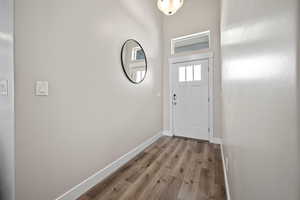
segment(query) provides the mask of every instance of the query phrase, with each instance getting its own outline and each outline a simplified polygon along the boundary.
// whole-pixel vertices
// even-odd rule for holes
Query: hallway
[[[114,200],[118,199],[131,200],[139,199],[156,200],[160,199],[165,200],[198,200],[202,199],[217,200],[225,200],[225,191],[223,170],[221,157],[220,146],[215,144],[211,144],[207,142],[190,139],[175,137],[162,137],[135,158],[105,180],[96,186],[78,200]]]
[[[127,0],[109,1],[89,0],[0,0],[0,200],[300,200],[300,0]]]

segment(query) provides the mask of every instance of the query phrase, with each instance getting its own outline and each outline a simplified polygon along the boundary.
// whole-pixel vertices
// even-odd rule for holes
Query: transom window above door
[[[206,32],[202,32],[184,36],[171,39],[171,55],[174,55],[180,53],[190,53],[195,51],[206,50],[210,48],[210,31],[204,31]]]
[[[186,82],[201,81],[202,77],[202,68],[200,64],[196,64],[198,65],[191,65],[183,66],[179,67],[178,72],[178,81],[181,82]]]

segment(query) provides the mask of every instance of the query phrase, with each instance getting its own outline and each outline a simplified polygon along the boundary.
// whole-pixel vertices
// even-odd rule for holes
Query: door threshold
[[[174,138],[178,138],[188,140],[192,140],[203,143],[209,143],[209,140],[200,139],[187,137],[181,136],[179,136],[173,135]]]

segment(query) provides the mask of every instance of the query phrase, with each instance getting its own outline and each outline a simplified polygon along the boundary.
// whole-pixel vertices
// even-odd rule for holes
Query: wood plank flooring
[[[97,185],[77,200],[226,200],[223,168],[222,164],[220,146],[215,144],[211,144],[207,142],[184,138],[172,137],[163,137],[146,149],[135,158],[109,177]]]

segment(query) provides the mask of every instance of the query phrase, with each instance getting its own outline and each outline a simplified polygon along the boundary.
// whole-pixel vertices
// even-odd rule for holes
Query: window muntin
[[[193,72],[194,76],[193,79],[194,77],[194,81],[201,81],[201,74],[202,76],[201,72],[202,74],[201,69],[202,68],[201,65],[194,65],[194,74]]]
[[[179,82],[185,82],[186,80],[186,74],[185,71],[186,73],[186,68],[184,67],[179,67]]]
[[[199,64],[195,65],[192,65],[182,66],[178,68],[178,81],[181,82],[190,82],[201,81],[202,79],[202,66]]]
[[[193,66],[186,66],[186,81],[193,81]]]

